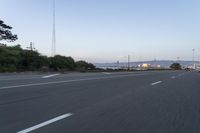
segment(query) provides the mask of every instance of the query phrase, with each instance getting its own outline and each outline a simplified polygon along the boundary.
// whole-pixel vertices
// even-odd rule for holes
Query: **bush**
[[[76,70],[80,71],[93,70],[95,69],[95,66],[93,64],[85,62],[86,61],[77,61],[76,64]]]
[[[75,63],[73,59],[74,58],[62,56],[61,55],[57,55],[53,57],[50,57],[49,60],[50,68],[55,70],[59,70],[63,69],[68,70],[74,70],[75,66]]]
[[[174,63],[169,67],[173,70],[181,70],[182,68],[182,66],[178,63]]]

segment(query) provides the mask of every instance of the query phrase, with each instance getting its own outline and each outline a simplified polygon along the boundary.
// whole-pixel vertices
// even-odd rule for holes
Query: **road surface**
[[[200,133],[200,73],[195,72],[177,71],[164,71],[162,72],[133,72],[105,73],[82,73],[62,74],[0,74],[0,133],[82,133]]]

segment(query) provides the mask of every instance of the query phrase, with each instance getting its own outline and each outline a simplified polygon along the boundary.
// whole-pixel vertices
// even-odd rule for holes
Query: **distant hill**
[[[186,67],[191,65],[195,63],[196,64],[200,64],[198,61],[195,61],[194,63],[191,61],[180,61],[164,60],[155,60],[153,61],[144,61],[134,62],[130,62],[130,66],[135,66],[135,67],[139,65],[140,64],[147,63],[153,65],[151,66],[155,66],[160,65],[162,67],[167,68],[173,63],[177,62],[181,64],[182,66]],[[113,67],[117,66],[118,67],[123,67],[127,66],[127,62],[123,62],[119,63],[115,62],[117,63],[95,63],[94,62],[95,66],[100,67]]]

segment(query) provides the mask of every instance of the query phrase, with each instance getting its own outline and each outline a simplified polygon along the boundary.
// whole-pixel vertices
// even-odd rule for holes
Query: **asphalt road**
[[[101,73],[87,73],[57,74],[0,74],[0,133],[26,133],[30,132],[37,133],[200,133],[200,73],[195,72],[177,71],[167,71],[163,72],[141,72]]]

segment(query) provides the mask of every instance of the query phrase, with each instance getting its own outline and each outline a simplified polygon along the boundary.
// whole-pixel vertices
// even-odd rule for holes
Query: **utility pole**
[[[28,48],[31,52],[32,51],[35,49],[33,45],[33,42],[30,42],[30,46],[26,48]]]
[[[181,57],[177,57],[177,62],[179,62],[180,58]]]
[[[130,55],[128,55],[128,70],[130,70]]]
[[[194,64],[194,57],[195,49],[192,49],[193,55],[192,60]]]
[[[195,56],[194,58],[195,54],[195,49],[192,49],[193,55],[192,59],[194,70],[195,68],[195,64],[194,62],[195,58],[194,60]]]
[[[53,26],[52,39],[52,47],[51,56],[55,56],[56,52],[56,30],[55,17],[56,16],[55,13],[55,0],[53,0]]]
[[[200,57],[198,57],[198,63],[199,61],[198,65],[200,66]]]

